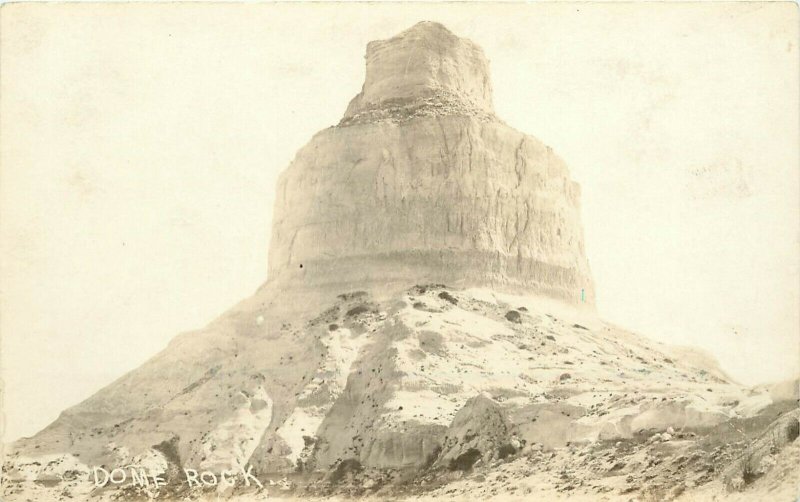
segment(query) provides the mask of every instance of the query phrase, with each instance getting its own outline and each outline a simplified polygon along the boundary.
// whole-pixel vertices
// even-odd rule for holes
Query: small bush
[[[792,419],[786,428],[786,438],[787,442],[791,442],[800,436],[800,420],[796,419]]]
[[[346,317],[354,317],[367,312],[369,311],[369,308],[365,305],[359,305],[351,309],[346,312]]]
[[[454,297],[448,292],[446,291],[442,291],[439,295],[438,294],[439,298],[443,299],[455,305],[458,303],[458,300]]]
[[[452,471],[469,471],[481,456],[481,452],[475,448],[471,448],[466,451],[455,459],[451,460],[448,468]]]
[[[509,444],[504,444],[499,448],[498,453],[498,459],[504,459],[516,453],[516,449],[513,445]]]
[[[364,469],[358,460],[350,458],[351,459],[346,459],[340,462],[334,471],[330,474],[330,482],[334,484],[338,483],[344,479],[349,473],[358,473]]]
[[[338,295],[339,299],[346,301],[352,300],[368,296],[366,291],[354,291],[352,292],[345,293]]]

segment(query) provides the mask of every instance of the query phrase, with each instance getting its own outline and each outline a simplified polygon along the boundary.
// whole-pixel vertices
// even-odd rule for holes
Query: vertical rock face
[[[351,102],[345,114],[345,119],[372,110],[384,108],[388,104],[409,104],[433,97],[458,101],[487,112],[492,112],[492,100],[487,61],[481,49],[471,41],[459,38],[437,23],[423,22],[388,40],[370,42],[367,47],[366,81],[362,90]]]
[[[462,286],[483,285],[520,292],[540,293],[576,303],[594,304],[594,289],[585,253],[579,213],[579,186],[571,180],[564,162],[538,140],[510,128],[493,115],[488,64],[479,46],[457,37],[439,24],[424,22],[388,40],[369,43],[364,89],[352,100],[340,125],[319,132],[299,153],[279,181],[269,260],[269,280],[315,287],[331,285],[356,287],[387,283],[410,285],[423,282],[438,282]]]

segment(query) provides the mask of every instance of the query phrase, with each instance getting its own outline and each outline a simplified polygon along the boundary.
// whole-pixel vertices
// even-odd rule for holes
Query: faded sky
[[[2,9],[0,161],[1,330],[7,440],[37,432],[71,406],[160,351],[176,333],[200,327],[252,292],[264,281],[275,178],[316,131],[336,123],[363,82],[365,43],[391,36],[421,20],[438,21],[482,46],[491,63],[496,111],[509,125],[539,138],[564,158],[583,190],[583,215],[589,259],[597,283],[599,311],[604,318],[660,340],[711,350],[733,376],[746,383],[787,378],[800,372],[800,277],[798,273],[798,10],[793,3],[733,4],[336,5],[228,4],[5,5]]]

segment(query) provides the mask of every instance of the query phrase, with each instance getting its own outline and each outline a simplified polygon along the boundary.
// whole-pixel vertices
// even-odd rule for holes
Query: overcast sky
[[[661,341],[699,346],[713,353],[733,376],[746,384],[787,378],[800,372],[799,233],[797,7],[793,4],[581,4],[516,5],[228,4],[4,5],[1,26],[0,244],[2,251],[0,312],[7,439],[35,433],[70,407],[160,351],[175,334],[202,326],[251,293],[264,281],[276,176],[316,131],[338,122],[348,102],[362,87],[366,42],[390,37],[422,19],[438,21],[482,46],[491,63],[496,111],[508,124],[545,142],[564,158],[583,190],[582,210],[589,259],[597,285],[599,311],[604,318]]]

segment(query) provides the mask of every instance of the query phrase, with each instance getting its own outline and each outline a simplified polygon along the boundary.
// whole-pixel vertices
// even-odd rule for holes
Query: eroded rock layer
[[[575,303],[594,304],[594,288],[585,254],[579,211],[580,186],[573,182],[563,161],[545,144],[510,127],[493,117],[487,63],[479,48],[434,23],[421,23],[397,37],[368,46],[367,77],[363,91],[353,100],[341,124],[318,133],[298,154],[278,183],[269,262],[269,280],[314,286],[347,284],[353,287],[386,282],[406,283],[435,282],[467,286],[485,285],[518,292],[542,293]]]
[[[394,105],[418,103],[428,98],[441,98],[446,96],[452,101],[458,101],[476,111],[492,112],[492,94],[487,61],[481,48],[470,41],[456,36],[439,23],[422,22],[390,39],[370,42],[367,47],[365,83],[361,92],[350,103],[345,114],[345,119]]]

